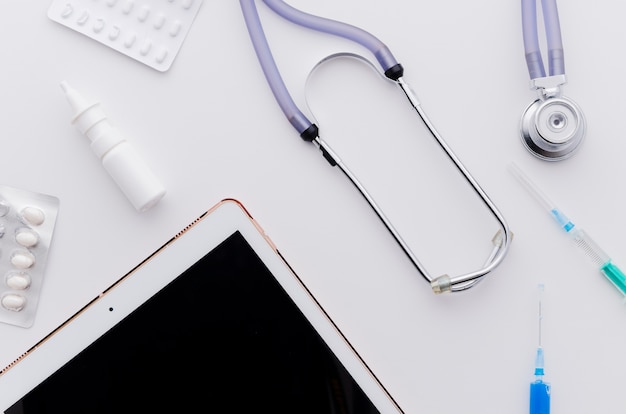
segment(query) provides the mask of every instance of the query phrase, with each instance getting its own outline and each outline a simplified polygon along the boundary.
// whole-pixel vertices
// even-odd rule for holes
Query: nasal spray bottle
[[[140,212],[146,211],[159,202],[166,192],[163,186],[150,169],[143,161],[132,145],[126,140],[118,130],[111,126],[99,103],[88,101],[64,81],[61,85],[67,99],[75,114],[72,123],[85,135],[90,139],[92,150],[101,161],[104,167],[135,208]]]

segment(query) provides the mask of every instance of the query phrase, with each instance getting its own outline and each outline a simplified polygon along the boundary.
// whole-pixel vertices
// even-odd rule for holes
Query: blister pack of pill
[[[165,71],[170,68],[183,43],[202,4],[202,0],[54,0],[48,10],[48,18],[85,35],[159,71]]]
[[[41,290],[47,260],[59,207],[59,199],[53,196],[5,186],[0,187],[0,322],[28,328],[33,324]]]

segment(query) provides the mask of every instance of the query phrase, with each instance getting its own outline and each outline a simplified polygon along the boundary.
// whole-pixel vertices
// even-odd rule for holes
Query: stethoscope
[[[561,95],[561,88],[566,82],[562,41],[556,0],[542,0],[542,6],[545,30],[547,39],[549,67],[549,76],[546,75],[538,40],[536,0],[522,0],[522,15],[523,37],[526,60],[531,80],[531,89],[538,91],[538,98],[527,107],[522,116],[520,127],[522,142],[531,153],[541,159],[551,161],[563,160],[571,156],[580,145],[585,135],[586,125],[584,116],[578,105],[570,99]]]
[[[298,10],[280,0],[262,0],[270,9],[285,19],[304,27],[349,39],[367,48],[374,56],[383,70],[385,77],[399,85],[413,107],[439,145],[497,220],[500,228],[492,241],[494,247],[482,268],[471,272],[455,276],[443,275],[436,277],[431,276],[414,254],[379,206],[358,179],[347,167],[329,145],[320,138],[318,127],[308,119],[298,108],[286,88],[267,42],[254,0],[239,0],[245,21],[257,56],[273,94],[284,114],[303,140],[314,143],[331,166],[337,166],[352,183],[366,200],[424,279],[428,282],[435,293],[454,292],[466,290],[475,285],[485,276],[500,264],[506,254],[512,238],[509,228],[501,213],[438,133],[422,109],[417,97],[410,87],[403,79],[404,70],[386,46],[378,39],[366,31],[348,24],[308,14]]]

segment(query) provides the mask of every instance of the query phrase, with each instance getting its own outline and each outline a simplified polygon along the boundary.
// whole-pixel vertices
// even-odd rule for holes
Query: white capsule
[[[72,5],[68,3],[63,10],[61,16],[64,18],[68,18],[73,12],[74,11]]]
[[[123,13],[129,15],[132,10],[134,6],[134,0],[127,0],[125,4],[123,5],[122,9]]]
[[[94,22],[93,29],[95,33],[100,33],[104,28],[106,24],[106,23],[103,18],[99,18]]]
[[[143,6],[140,10],[138,14],[138,20],[141,22],[145,22],[147,19],[151,11],[149,6]]]
[[[121,32],[121,30],[119,26],[115,25],[113,25],[108,35],[109,39],[113,41],[117,39],[119,36]]]
[[[31,283],[31,279],[29,274],[22,272],[13,272],[7,275],[6,282],[7,286],[15,290],[24,290],[29,288]]]
[[[77,20],[77,23],[82,26],[83,25],[88,21],[90,16],[88,11],[85,10]]]
[[[164,13],[159,13],[156,17],[153,24],[153,27],[158,30],[159,29],[160,29],[164,26],[166,19],[166,17]]]
[[[171,37],[175,37],[180,33],[182,28],[182,24],[180,20],[175,20],[170,27],[169,33]]]
[[[168,50],[164,47],[162,47],[158,52],[155,57],[156,61],[160,64],[164,62],[167,57],[168,53]]]
[[[149,39],[145,39],[145,40],[141,46],[140,51],[140,53],[144,56],[146,56],[149,52],[152,46],[152,41]]]
[[[12,255],[10,260],[13,266],[18,269],[27,269],[33,266],[35,262],[35,258],[31,252],[25,251],[15,251]]]
[[[135,33],[130,33],[126,38],[124,42],[124,46],[127,48],[131,48],[135,42],[137,37]]]
[[[4,308],[11,311],[21,311],[26,304],[26,300],[23,296],[16,294],[7,294],[2,297],[1,303]]]
[[[28,206],[21,210],[21,216],[23,220],[30,224],[35,226],[40,225],[45,221],[45,213],[40,209],[36,207]]]
[[[36,246],[39,241],[39,235],[34,230],[26,228],[22,228],[17,230],[15,236],[16,242],[22,246],[27,248]]]

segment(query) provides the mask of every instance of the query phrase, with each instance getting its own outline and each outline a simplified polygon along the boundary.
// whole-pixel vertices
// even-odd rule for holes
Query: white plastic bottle
[[[166,193],[165,188],[141,158],[135,149],[122,135],[118,130],[111,125],[98,102],[89,102],[64,80],[61,84],[67,99],[75,114],[72,123],[85,135],[90,139],[92,150],[101,161],[104,167],[135,208],[141,212],[148,210],[162,199]]]

